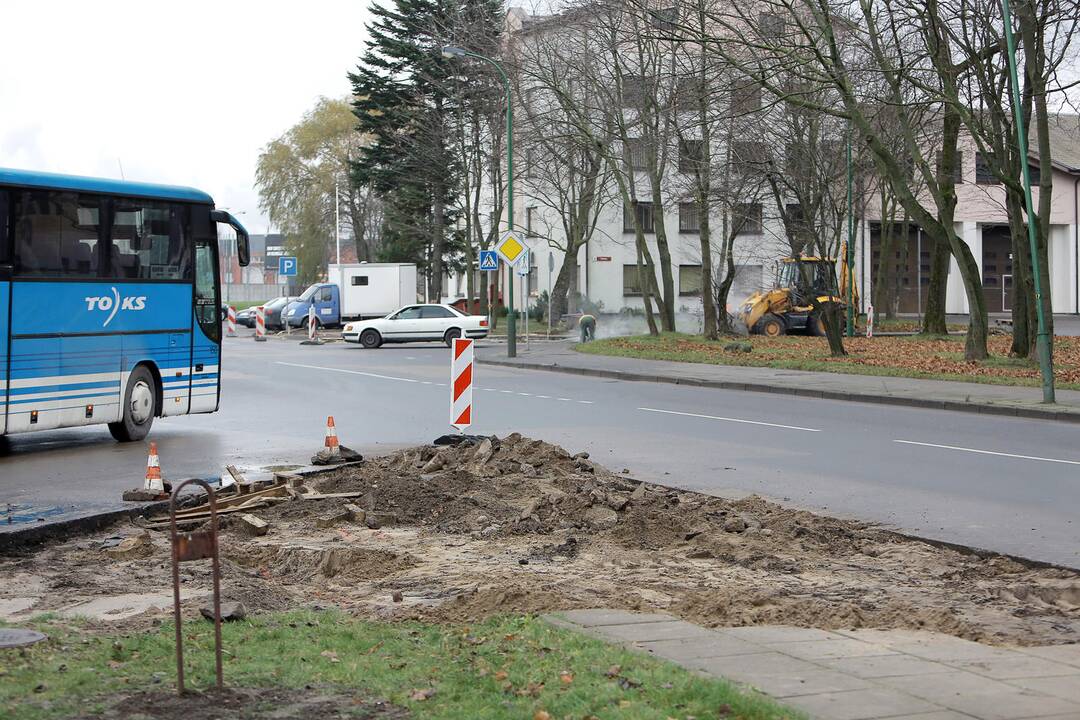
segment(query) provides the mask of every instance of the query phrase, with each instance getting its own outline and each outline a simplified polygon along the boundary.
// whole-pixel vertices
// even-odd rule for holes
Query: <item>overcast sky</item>
[[[344,97],[350,90],[346,76],[362,53],[369,0],[187,0],[183,3],[125,0],[41,0],[3,3],[3,38],[0,42],[0,166],[119,178],[121,162],[126,179],[194,186],[213,195],[218,206],[246,212],[239,217],[253,234],[267,231],[267,219],[258,209],[253,175],[260,148],[292,126],[321,96]]]

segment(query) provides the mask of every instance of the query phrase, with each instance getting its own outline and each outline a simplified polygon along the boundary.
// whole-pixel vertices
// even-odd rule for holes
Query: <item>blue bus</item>
[[[240,265],[249,264],[248,233],[230,213],[215,209],[210,195],[188,188],[4,169],[0,168],[0,435],[104,423],[119,442],[143,439],[155,418],[218,410],[221,330],[217,222],[235,228]]]

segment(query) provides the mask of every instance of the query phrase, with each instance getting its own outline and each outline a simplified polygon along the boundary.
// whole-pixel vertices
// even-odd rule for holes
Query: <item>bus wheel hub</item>
[[[151,389],[145,382],[138,382],[132,390],[131,399],[131,416],[133,421],[137,424],[141,424],[147,421],[151,416],[153,405],[153,394]]]

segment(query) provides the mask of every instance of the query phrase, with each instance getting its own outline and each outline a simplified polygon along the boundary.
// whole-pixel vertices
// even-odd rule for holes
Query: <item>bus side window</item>
[[[10,238],[8,217],[9,193],[7,190],[0,189],[0,265],[9,264],[11,260]]]
[[[15,194],[12,212],[12,224],[14,232],[14,249],[19,273],[24,275],[54,277],[97,277],[96,253],[101,235],[101,201],[98,197],[66,192],[22,191]]]
[[[114,278],[187,281],[191,279],[191,242],[186,232],[188,207],[179,204],[130,199],[118,199],[113,201],[109,263],[109,275]]]

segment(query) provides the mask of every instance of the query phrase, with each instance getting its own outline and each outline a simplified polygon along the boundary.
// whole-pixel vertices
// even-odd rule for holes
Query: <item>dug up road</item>
[[[864,524],[784,508],[756,497],[731,500],[639,482],[557,446],[515,434],[442,447],[412,447],[307,479],[308,486],[319,493],[351,493],[356,498],[294,499],[252,512],[270,525],[263,537],[244,534],[236,514],[222,517],[223,596],[255,612],[317,605],[338,607],[368,618],[460,621],[508,612],[538,612],[591,607],[664,611],[706,626],[782,624],[829,629],[872,628],[931,630],[988,643],[1049,644],[1080,641],[1080,574],[1069,570],[1028,565],[1002,556],[973,554],[928,544]],[[0,559],[0,614],[13,621],[46,611],[94,617],[90,625],[111,632],[136,630],[159,622],[172,610],[168,533],[130,523]],[[209,560],[182,566],[186,614],[194,616],[210,588]],[[142,536],[142,544],[125,558],[108,551],[118,536]],[[369,516],[364,525],[341,517],[345,503],[361,505]]]

